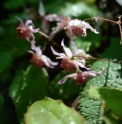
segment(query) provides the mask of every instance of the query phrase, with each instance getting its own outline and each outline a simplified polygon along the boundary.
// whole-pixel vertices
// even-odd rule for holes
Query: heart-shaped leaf
[[[27,113],[25,115],[25,124],[84,124],[84,120],[82,116],[72,108],[70,108],[64,105],[61,101],[57,100],[49,99],[51,98],[46,98],[46,99],[39,101],[36,102],[29,107]]]
[[[95,87],[91,87],[89,91],[89,95],[94,98],[96,98],[104,100],[108,106],[109,107],[114,111],[112,112],[114,112],[120,116],[122,117],[122,104],[121,106],[122,102],[122,89],[107,88]]]
[[[13,101],[15,105],[16,109],[17,116],[20,122],[22,122],[24,113],[26,112],[28,106],[29,106],[36,101],[39,100],[43,99],[46,95],[46,87],[48,80],[48,76],[46,70],[44,68],[40,69],[34,66],[29,66],[26,71],[27,72],[21,71],[23,70],[18,71],[14,78],[12,83],[9,89],[9,94]]]

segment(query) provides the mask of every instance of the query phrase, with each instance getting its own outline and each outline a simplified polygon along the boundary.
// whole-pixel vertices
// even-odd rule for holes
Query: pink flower
[[[41,67],[44,65],[45,65],[50,68],[54,68],[54,66],[55,66],[59,63],[51,61],[51,59],[46,56],[42,54],[42,51],[39,46],[37,47],[36,47],[34,42],[31,42],[31,49],[35,51],[36,52],[30,51],[28,52],[32,53],[32,58],[30,59],[30,63],[34,64],[35,65],[40,68]]]
[[[62,46],[65,53],[66,54],[62,53],[59,53],[54,50],[52,46],[51,49],[54,55],[58,56],[57,59],[62,59],[62,61],[60,65],[60,66],[69,72],[70,72],[74,69],[72,68],[77,68],[75,69],[79,70],[79,67],[84,68],[88,70],[90,69],[86,67],[85,66],[83,62],[82,64],[82,59],[80,60],[77,58],[75,56],[74,58],[70,49],[64,45],[64,41],[62,39],[61,46]]]
[[[59,81],[58,80],[58,84],[62,84],[65,83],[68,78],[70,78],[75,79],[73,80],[77,83],[75,84],[81,84],[79,83],[85,84],[87,81],[88,77],[96,77],[96,76],[101,74],[105,71],[104,70],[103,68],[102,70],[98,72],[90,70],[91,71],[86,71],[82,72],[81,70],[77,70],[76,73],[67,75],[64,77]]]
[[[73,20],[69,21],[68,25],[66,26],[66,30],[70,32],[71,35],[74,35],[78,37],[82,36],[86,36],[87,35],[86,30],[88,29],[97,34],[100,33],[95,30],[97,29],[95,29],[88,24],[87,22],[76,19]]]
[[[75,36],[74,35],[78,37],[85,36],[87,35],[86,30],[88,29],[97,34],[100,33],[95,30],[97,29],[95,29],[87,23],[87,22],[76,19],[71,20],[69,17],[66,17],[64,16],[61,21],[55,29],[51,32],[49,40],[50,39],[51,40],[57,33],[63,29],[67,30],[66,31],[67,36],[71,39],[71,36]]]
[[[68,17],[62,16],[62,19],[61,20],[54,29],[51,33],[50,36],[49,40],[53,39],[54,36],[60,31],[66,27],[71,19]]]
[[[28,40],[30,43],[30,38],[32,38],[32,41],[35,41],[35,37],[34,37],[33,33],[37,33],[39,31],[39,27],[38,29],[34,29],[34,25],[32,21],[31,20],[27,20],[25,23],[24,25],[24,23],[20,18],[16,17],[20,22],[20,24],[16,29],[17,33],[20,38]]]
[[[51,22],[59,22],[61,19],[61,17],[55,14],[50,14],[42,16],[42,22],[41,27],[43,32],[44,31],[45,33],[49,33],[50,23]]]

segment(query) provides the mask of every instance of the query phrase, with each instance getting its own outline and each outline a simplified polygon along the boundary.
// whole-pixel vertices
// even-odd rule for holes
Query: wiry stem
[[[72,107],[75,108],[77,107],[78,103],[81,98],[81,96],[78,96],[74,101],[72,104]]]
[[[99,17],[94,17],[97,19],[102,20],[116,24],[119,26],[120,33],[120,37],[121,39],[120,43],[122,46],[122,34],[121,21],[122,16],[119,16],[118,19],[118,21],[115,21],[103,18]],[[84,19],[84,21],[91,20],[93,20],[93,18],[86,18],[88,19]]]
[[[102,20],[110,22],[117,24],[119,24],[115,21],[111,20],[99,17],[94,17],[100,20]],[[91,20],[93,20],[93,18],[86,18],[88,19],[84,19],[84,21]]]
[[[49,36],[42,32],[43,31],[39,31],[37,32],[46,38],[49,39]],[[62,49],[60,45],[58,45],[55,41],[51,40],[52,41],[54,45],[56,45],[61,49]]]
[[[46,38],[49,39],[49,36],[42,32],[43,31],[39,31],[37,32]]]
[[[91,59],[92,60],[102,60],[110,62],[119,63],[117,64],[122,64],[122,61],[117,62],[113,60],[106,59],[102,58],[88,57],[86,57],[79,55],[81,56],[72,56],[74,57],[78,57],[79,59],[83,59],[83,58],[87,60]]]

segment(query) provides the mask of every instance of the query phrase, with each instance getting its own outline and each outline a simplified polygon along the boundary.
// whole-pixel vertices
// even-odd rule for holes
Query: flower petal
[[[90,77],[96,77],[96,76],[101,74],[106,70],[103,69],[97,72],[95,71],[84,71],[82,74],[85,78]]]
[[[59,53],[54,50],[52,46],[51,45],[51,50],[53,54],[58,56],[60,56],[56,58],[60,59],[66,57],[64,53]]]
[[[91,26],[90,25],[90,24],[84,21],[82,21],[81,24],[83,27],[84,28],[89,29],[93,32],[97,34],[100,33],[95,30],[97,29],[95,29]]]
[[[84,66],[86,65],[82,64],[79,60],[73,60],[73,62],[74,64],[80,66],[78,67],[84,68],[88,70],[89,70],[91,69]]]
[[[72,57],[72,53],[70,49],[64,45],[64,40],[62,40],[61,45],[63,48],[67,56],[71,59]]]
[[[54,68],[54,66],[49,63],[48,60],[49,58],[47,56],[43,55],[42,54],[40,59],[44,62],[44,63],[47,67],[52,68]]]
[[[40,47],[41,46],[37,46],[36,48],[35,43],[32,39],[31,44],[31,49],[35,51],[37,55],[41,56],[42,55],[42,51]]]
[[[28,20],[25,22],[25,26],[29,26],[27,27],[31,26],[31,28],[34,28],[34,24],[33,24],[32,20]]]
[[[26,26],[34,33],[36,33],[40,30],[38,29],[40,28],[34,29],[34,25],[32,21],[33,20],[28,20],[25,22],[25,26]]]
[[[95,28],[93,32],[95,33],[98,34],[100,33],[96,31],[96,30]]]
[[[81,63],[78,63],[78,64],[81,68],[85,68],[87,70],[91,70],[91,68],[87,68],[86,66]]]
[[[54,62],[49,58],[47,58],[47,60],[49,63],[49,64],[54,66],[58,65],[58,62]]]
[[[75,74],[71,74],[67,75],[60,80],[59,79],[58,84],[64,84],[68,78],[73,78],[74,79],[77,75],[77,73],[73,73]]]

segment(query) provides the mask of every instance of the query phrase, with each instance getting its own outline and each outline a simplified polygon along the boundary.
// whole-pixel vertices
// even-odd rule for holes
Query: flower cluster
[[[87,70],[88,70],[90,69],[85,66],[85,62],[82,63],[83,60],[81,58],[80,60],[75,57],[73,57],[72,51],[67,47],[64,45],[64,41],[62,39],[61,46],[62,46],[65,53],[66,54],[62,53],[59,53],[54,50],[52,46],[51,49],[54,55],[58,56],[57,59],[62,59],[62,61],[60,65],[60,66],[69,72],[70,72],[74,69],[72,68],[77,68],[75,69],[79,70],[79,67],[84,68]]]
[[[67,75],[64,77],[59,81],[58,80],[58,84],[62,84],[65,83],[68,78],[70,78],[75,79],[73,80],[77,83],[75,84],[80,84],[81,83],[85,84],[88,78],[91,77],[96,77],[98,75],[102,74],[104,71],[104,69],[100,70],[102,71],[95,72],[97,71],[93,71],[91,70],[82,72],[81,70],[77,70],[76,73]]]
[[[97,34],[100,33],[95,30],[97,29],[95,29],[88,24],[87,22],[76,19],[73,20],[69,21],[68,25],[66,26],[66,30],[69,31],[72,36],[74,35],[78,37],[82,36],[86,36],[87,35],[86,30],[88,29]]]
[[[86,30],[88,29],[97,34],[100,33],[95,30],[97,29],[95,29],[87,23],[87,22],[76,19],[71,20],[69,17],[67,17],[63,16],[60,22],[60,24],[59,22],[57,27],[55,27],[55,29],[51,32],[50,37],[50,41],[60,30],[65,29],[66,31],[66,33],[69,38],[74,35],[78,37],[83,36],[87,36]]]
[[[54,68],[54,66],[55,66],[59,63],[51,61],[51,59],[46,56],[42,54],[42,51],[39,46],[37,47],[36,47],[34,42],[31,42],[31,49],[34,51],[30,51],[28,52],[32,53],[32,58],[30,59],[30,63],[34,64],[35,65],[40,68],[41,67],[44,65],[45,65],[50,68]]]
[[[46,56],[42,54],[42,51],[40,47],[38,46],[37,48],[35,45],[35,37],[33,33],[37,33],[39,31],[39,27],[38,29],[34,29],[34,25],[32,21],[31,20],[27,20],[25,23],[24,25],[24,23],[21,19],[17,17],[17,19],[20,21],[20,25],[16,28],[18,36],[23,39],[25,39],[30,42],[31,46],[31,49],[33,49],[28,52],[32,54],[32,58],[30,59],[30,63],[34,64],[35,65],[40,68],[41,67],[44,65],[45,65],[50,68],[54,68],[54,66],[55,66],[59,63],[51,61],[51,59]],[[29,39],[32,38],[31,40]]]
[[[54,50],[52,46],[51,49],[54,55],[58,56],[57,59],[62,59],[62,61],[60,65],[60,67],[64,68],[66,71],[71,72],[73,69],[74,68],[76,69],[76,73],[72,74],[70,74],[64,77],[59,81],[58,80],[58,84],[62,84],[66,82],[65,81],[69,78],[75,79],[73,80],[77,83],[75,84],[79,84],[81,83],[85,84],[88,78],[91,77],[96,77],[98,75],[102,74],[104,71],[104,69],[101,70],[97,72],[92,70],[90,70],[92,69],[85,66],[86,60],[85,58],[90,57],[90,55],[85,53],[85,51],[81,49],[78,49],[72,52],[69,48],[64,45],[64,41],[62,39],[61,46],[62,46],[65,53],[66,54],[62,53],[59,53]],[[85,71],[82,72],[81,69],[83,68],[87,70]],[[80,55],[83,57],[79,59],[78,56]],[[72,56],[74,55],[75,57]]]
[[[67,75],[58,82],[58,84],[62,84],[69,78],[73,78],[77,85],[78,84],[82,83],[85,84],[89,76],[90,77],[95,77],[100,74],[103,73],[104,70],[98,71],[99,72],[94,71],[90,68],[86,66],[86,58],[91,57],[90,55],[86,53],[83,49],[78,49],[75,45],[74,41],[72,40],[72,36],[74,35],[78,37],[81,36],[86,36],[86,30],[88,29],[97,34],[98,32],[87,23],[87,22],[76,19],[72,20],[68,17],[63,16],[61,19],[57,16],[55,15],[50,15],[46,16],[43,16],[43,17],[46,21],[50,20],[51,21],[58,19],[58,22],[60,19],[60,23],[58,25],[51,34],[50,37],[51,40],[56,34],[56,33],[65,28],[66,30],[67,35],[69,36],[70,40],[72,43],[70,44],[73,49],[74,50],[71,50],[67,47],[65,46],[64,41],[65,40],[62,40],[61,45],[63,49],[64,53],[60,53],[55,51],[53,47],[51,46],[52,53],[58,57],[55,58],[60,59],[62,59],[60,66],[62,68],[71,73],[74,68],[76,71],[76,73]],[[56,62],[50,61],[52,60],[43,54],[41,49],[40,46],[36,46],[35,43],[35,37],[33,33],[37,33],[39,30],[39,28],[37,29],[34,28],[34,25],[32,21],[31,20],[27,20],[24,25],[24,23],[21,19],[17,17],[17,18],[20,22],[20,25],[16,28],[18,36],[23,39],[25,39],[30,42],[31,46],[31,50],[28,52],[32,54],[32,57],[29,62],[35,65],[40,68],[45,65],[46,66],[50,68],[54,68],[58,63]],[[82,71],[83,68],[86,71]],[[79,57],[80,55],[80,59]]]
[[[78,19],[71,19],[70,17],[62,16],[62,17],[59,23],[57,23],[57,25],[51,33],[50,32],[49,40],[52,40],[55,35],[60,31],[63,29],[65,29],[66,34],[69,38],[70,40],[70,44],[73,49],[76,49],[72,36],[76,36],[78,37],[85,36],[83,37],[87,36],[87,31],[88,29],[96,34],[100,33],[96,31],[97,30],[93,28],[88,22],[82,21]]]

